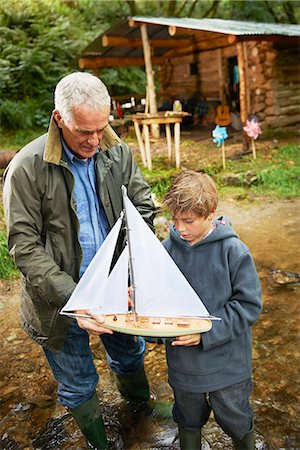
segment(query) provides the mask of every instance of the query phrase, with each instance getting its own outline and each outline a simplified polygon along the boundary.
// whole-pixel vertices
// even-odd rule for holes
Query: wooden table
[[[189,115],[189,113],[181,112],[166,111],[155,114],[138,113],[132,117],[138,142],[143,164],[147,168],[152,171],[152,165],[150,141],[150,136],[149,127],[154,124],[165,125],[165,129],[168,149],[168,158],[171,162],[172,156],[172,142],[170,125],[174,123],[174,138],[175,154],[176,168],[180,169],[180,124],[182,121],[183,117]],[[144,138],[144,140],[140,129],[140,126],[142,126]]]

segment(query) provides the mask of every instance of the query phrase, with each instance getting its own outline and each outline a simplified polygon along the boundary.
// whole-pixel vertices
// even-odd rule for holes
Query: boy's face
[[[202,240],[202,239],[208,232],[211,228],[212,224],[212,220],[215,214],[214,210],[207,218],[188,212],[177,213],[174,215],[172,217],[173,222],[176,229],[180,234],[181,238],[187,241],[191,245],[193,245]]]

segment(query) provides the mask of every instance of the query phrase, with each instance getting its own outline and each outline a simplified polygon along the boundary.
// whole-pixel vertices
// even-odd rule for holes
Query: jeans
[[[57,392],[60,403],[68,408],[73,409],[87,401],[93,396],[99,378],[94,364],[91,350],[89,344],[89,336],[87,332],[78,327],[77,322],[73,320],[65,339],[62,349],[58,352],[53,352],[45,348],[43,349],[51,369],[55,378],[58,383],[58,388]],[[144,356],[146,345],[143,338],[115,332],[111,335],[102,335],[100,336],[106,351],[106,356],[109,367],[115,372],[125,375],[135,372],[144,362]]]
[[[211,411],[213,411],[215,419],[224,432],[232,438],[238,440],[242,439],[250,430],[252,426],[253,412],[248,399],[252,389],[252,381],[249,379],[245,381],[217,391],[206,393],[193,393],[185,392],[174,388],[175,404],[173,410],[174,421],[187,430],[192,432],[196,432],[204,426],[209,418]]]

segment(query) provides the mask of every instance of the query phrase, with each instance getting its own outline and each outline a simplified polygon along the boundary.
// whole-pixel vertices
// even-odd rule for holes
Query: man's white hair
[[[69,122],[72,120],[72,113],[73,109],[82,105],[86,110],[91,112],[100,111],[104,109],[110,108],[111,100],[107,88],[99,78],[87,72],[74,72],[62,78],[57,84],[54,95],[54,100],[55,108],[60,114],[64,121]]]

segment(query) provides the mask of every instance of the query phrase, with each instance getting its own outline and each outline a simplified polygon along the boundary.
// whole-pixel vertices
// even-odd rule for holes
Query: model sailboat
[[[102,314],[105,320],[101,326],[124,333],[143,336],[166,337],[177,336],[209,331],[212,326],[211,319],[217,319],[211,316],[198,296],[155,235],[150,229],[127,196],[126,188],[122,187],[124,210],[88,267],[61,313],[71,316],[76,316],[75,310],[87,310],[95,314]],[[123,222],[126,230],[126,243],[125,247],[111,271],[112,259]],[[128,280],[131,287],[131,294],[132,306],[128,307]],[[89,320],[95,320],[88,315]]]

